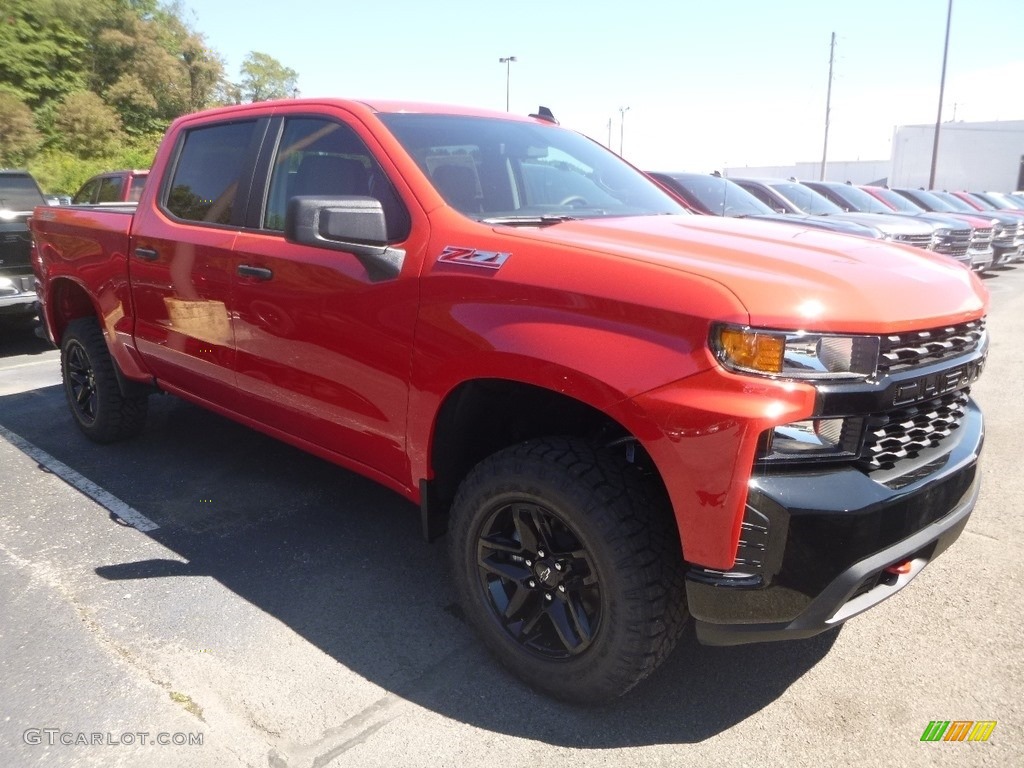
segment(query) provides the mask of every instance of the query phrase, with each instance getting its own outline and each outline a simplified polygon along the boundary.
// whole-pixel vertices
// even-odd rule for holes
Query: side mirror
[[[356,256],[364,266],[373,282],[397,277],[401,270],[405,255],[404,250],[388,247],[385,215],[380,201],[372,197],[354,196],[323,197],[317,196],[295,196],[288,201],[284,226],[285,239],[289,242],[347,252]]]

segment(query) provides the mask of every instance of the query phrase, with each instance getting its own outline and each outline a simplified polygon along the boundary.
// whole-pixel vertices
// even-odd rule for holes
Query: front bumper
[[[902,467],[899,474],[879,472],[868,475],[855,467],[763,473],[752,478],[737,561],[732,571],[724,572],[694,567],[687,573],[687,596],[699,641],[712,646],[810,637],[840,624],[901,590],[931,561],[956,540],[965,527],[978,495],[977,461],[985,435],[981,411],[971,402],[957,433],[943,444],[941,455],[922,456],[913,467]],[[889,573],[887,567],[905,563],[906,573]]]
[[[6,275],[0,276],[0,314],[31,314],[36,312],[38,297],[35,290],[33,274],[23,275]]]

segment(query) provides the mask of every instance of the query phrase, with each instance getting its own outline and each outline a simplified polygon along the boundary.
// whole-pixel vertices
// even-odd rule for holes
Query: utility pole
[[[819,181],[825,181],[829,129],[830,123],[830,108],[832,84],[833,80],[834,57],[836,34],[832,32],[831,37],[829,67],[826,104],[823,151]]]
[[[953,0],[948,0],[947,21],[941,74],[937,117],[935,127],[929,181],[928,188],[932,190],[935,186],[937,163],[937,155],[939,142],[945,79],[946,74],[951,18]]]
[[[612,124],[613,120],[612,117],[609,117],[607,125],[608,133],[607,147],[611,150],[612,132]]]
[[[498,62],[506,65],[506,112],[510,112],[509,105],[510,81],[510,67],[511,63],[517,61],[516,56],[510,56],[506,57],[500,57]]]
[[[620,157],[623,157],[624,131],[624,118],[625,112],[629,111],[631,107],[627,106],[619,108],[620,116],[620,146],[619,153]]]

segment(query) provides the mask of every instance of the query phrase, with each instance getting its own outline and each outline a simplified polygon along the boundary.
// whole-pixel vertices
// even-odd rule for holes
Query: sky
[[[563,125],[606,144],[643,170],[706,172],[728,166],[786,165],[822,159],[831,33],[836,33],[828,146],[828,160],[888,160],[895,126],[936,122],[948,0],[548,0],[440,0],[182,0],[185,19],[225,61],[229,78],[238,80],[240,64],[251,50],[265,53],[298,72],[299,95],[437,102],[505,110],[507,75],[510,111],[525,114],[547,105]],[[1024,120],[1024,0],[953,0],[942,120]],[[498,58],[511,56],[517,61],[503,65]]]

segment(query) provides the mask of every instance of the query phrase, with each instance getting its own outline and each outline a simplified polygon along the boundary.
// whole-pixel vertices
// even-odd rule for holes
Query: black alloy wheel
[[[95,442],[109,443],[136,435],[143,429],[148,409],[148,395],[127,395],[123,392],[104,336],[96,319],[91,316],[70,321],[64,333],[61,344],[61,368],[66,398],[73,418],[84,434]]]
[[[93,425],[96,421],[98,396],[94,369],[85,349],[77,339],[72,339],[66,346],[66,372],[69,402],[75,413],[77,420],[86,425]]]
[[[674,518],[662,485],[621,456],[574,437],[539,438],[500,451],[479,463],[462,482],[451,510],[449,550],[453,577],[464,614],[497,659],[528,684],[555,697],[590,705],[620,696],[653,671],[667,657],[683,631],[687,619],[682,554]]]
[[[600,584],[590,556],[577,535],[566,522],[544,506],[533,503],[505,504],[492,513],[483,527],[478,546],[478,561],[480,581],[496,620],[513,640],[529,651],[544,659],[565,659],[587,651],[600,628],[602,613]]]

